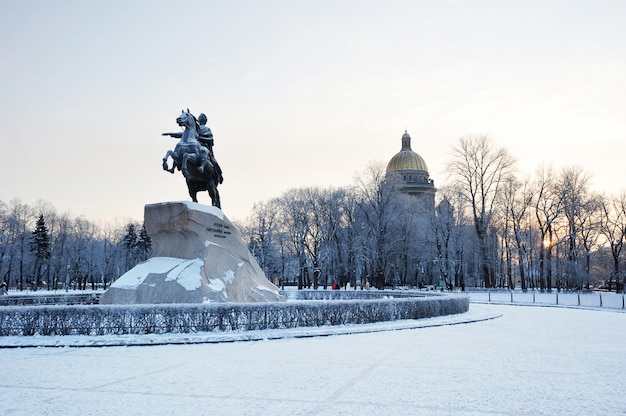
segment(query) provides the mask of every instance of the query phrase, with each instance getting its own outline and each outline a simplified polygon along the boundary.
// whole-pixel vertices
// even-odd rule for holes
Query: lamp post
[[[69,291],[70,277],[70,272],[71,266],[68,262],[67,267],[67,269],[65,285],[65,291],[67,292]]]

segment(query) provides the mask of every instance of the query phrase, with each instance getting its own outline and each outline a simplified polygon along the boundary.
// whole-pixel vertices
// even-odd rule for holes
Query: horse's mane
[[[193,120],[194,118],[195,128],[198,133],[200,129],[199,128],[199,123],[196,117],[192,114]]]
[[[192,114],[189,109],[187,109],[187,113],[193,118],[195,125],[196,132],[200,131],[199,130],[199,123],[195,115]]]

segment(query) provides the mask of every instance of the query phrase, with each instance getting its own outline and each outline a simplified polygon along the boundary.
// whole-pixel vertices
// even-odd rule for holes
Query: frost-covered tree
[[[50,264],[52,271],[52,287],[57,288],[64,282],[68,284],[67,280],[71,266],[71,261],[69,255],[73,224],[73,220],[67,212],[61,215],[48,215],[52,246],[52,254]]]
[[[247,223],[242,229],[242,233],[247,240],[249,249],[254,256],[267,277],[271,279],[278,278],[279,280],[283,278],[280,250],[280,245],[278,239],[280,232],[278,228],[278,213],[279,207],[276,199],[265,202],[255,203],[248,218]]]
[[[68,248],[67,252],[71,283],[73,288],[84,290],[90,280],[93,283],[96,266],[101,260],[102,251],[100,249],[99,229],[94,223],[83,217],[77,217],[72,222],[68,242]]]
[[[514,160],[504,148],[496,148],[490,139],[486,135],[461,137],[453,150],[453,158],[448,165],[451,178],[458,186],[469,203],[473,218],[475,231],[480,245],[481,265],[480,272],[485,287],[494,287],[496,280],[495,276],[494,257],[491,244],[494,240],[490,232],[502,186],[505,179],[512,175],[514,166]]]
[[[356,212],[358,205],[356,197],[357,193],[355,188],[351,186],[337,190],[334,194],[334,199],[336,208],[340,213],[340,217],[334,221],[339,224],[336,228],[335,243],[340,251],[337,254],[337,274],[340,280],[339,283],[343,286],[349,283],[355,290],[362,281],[358,266],[358,260],[361,256],[361,251],[357,239]]]
[[[6,269],[4,280],[9,282],[9,286],[17,287],[20,290],[24,290],[28,282],[28,269],[30,269],[31,261],[29,248],[30,232],[34,224],[33,208],[29,206],[17,198],[9,202],[3,226],[3,232],[5,235],[5,241],[8,247],[6,251],[7,257],[5,264]]]
[[[325,281],[334,271],[334,265],[331,258],[336,252],[331,253],[329,247],[336,235],[336,221],[340,220],[332,189],[325,190],[313,187],[288,190],[278,200],[280,223],[289,242],[293,253],[298,260],[298,267],[299,287],[312,287],[317,289],[320,283],[326,285]]]
[[[442,199],[446,199],[449,203],[451,207],[441,206],[445,209],[440,210],[437,214],[444,218],[444,223],[450,220],[449,216],[453,215],[452,219],[453,223],[450,232],[451,249],[450,252],[452,265],[454,272],[454,286],[460,287],[464,290],[471,275],[470,285],[476,285],[475,277],[477,273],[467,274],[474,262],[473,259],[478,246],[474,229],[468,218],[468,202],[458,186],[446,186],[439,189],[438,193]]]
[[[389,273],[389,262],[394,243],[398,241],[395,226],[398,220],[400,194],[400,180],[395,176],[387,176],[384,165],[379,164],[370,164],[363,175],[357,177],[357,184],[359,193],[357,211],[357,221],[360,227],[359,231],[363,250],[366,273],[369,278],[370,284],[380,289],[384,288],[386,278],[390,278]]]
[[[292,189],[285,192],[278,200],[280,226],[284,230],[288,247],[292,254],[297,260],[297,267],[298,289],[306,288],[310,288],[312,283],[310,270],[310,265],[307,258],[307,239],[309,236],[309,223],[308,208],[306,200],[306,192],[301,189]]]
[[[454,257],[452,249],[453,240],[452,239],[455,223],[454,207],[445,195],[437,205],[435,210],[436,214],[433,222],[433,226],[436,239],[437,259],[437,267],[441,277],[449,288],[459,285],[453,280],[454,272],[453,262]]]
[[[9,284],[8,279],[8,271],[5,272],[5,265],[7,262],[9,254],[9,249],[11,240],[8,226],[9,224],[8,206],[2,201],[0,201],[0,284]]]
[[[356,254],[354,225],[356,202],[353,188],[346,187],[344,188],[329,188],[321,190],[319,202],[316,207],[318,211],[323,236],[320,251],[320,260],[322,279],[321,283],[326,288],[335,282],[345,288],[349,283],[352,287],[356,287]]]
[[[16,199],[6,203],[0,200],[0,282],[4,282],[12,289],[41,288],[43,281],[47,282],[47,289],[60,288],[62,283],[66,283],[68,287],[85,288],[89,282],[95,288],[96,283],[113,280],[126,270],[126,251],[122,240],[127,230],[126,225],[109,225],[99,226],[83,217],[73,218],[68,213],[58,214],[50,204],[44,201],[37,201],[34,207]],[[144,229],[137,233],[137,258],[140,259],[149,253],[150,243]],[[134,225],[136,231],[140,226]]]
[[[306,223],[305,236],[302,246],[307,256],[312,270],[313,288],[318,289],[322,272],[321,267],[321,263],[322,245],[327,237],[326,232],[325,216],[323,215],[324,205],[325,204],[323,192],[317,188],[303,188],[302,193],[305,215],[305,225]]]
[[[97,276],[97,281],[106,289],[109,284],[122,274],[125,263],[125,258],[126,250],[120,242],[123,238],[126,229],[112,224],[105,224],[101,231],[102,238],[101,249],[101,257],[102,261],[98,264],[96,270],[94,270],[94,275]]]

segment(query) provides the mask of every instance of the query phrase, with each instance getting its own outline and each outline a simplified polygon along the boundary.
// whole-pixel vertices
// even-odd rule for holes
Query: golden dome
[[[426,163],[420,155],[411,150],[410,142],[411,140],[410,136],[405,129],[405,132],[402,137],[402,150],[392,157],[387,166],[387,171],[410,170],[419,170],[428,172],[428,168]]]

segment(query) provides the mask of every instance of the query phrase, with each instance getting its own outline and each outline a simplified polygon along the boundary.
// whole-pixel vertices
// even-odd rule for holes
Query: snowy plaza
[[[267,339],[253,342],[230,342],[145,346],[31,348],[6,348],[1,350],[0,415],[341,415],[626,415],[626,397],[623,391],[626,381],[626,314],[619,310],[598,310],[550,307],[473,304],[464,316],[430,318],[420,327],[398,322],[382,327],[371,326],[372,332],[344,334],[330,332],[324,336],[302,333],[279,338],[269,330]],[[1,342],[6,346],[12,341],[5,338]]]

